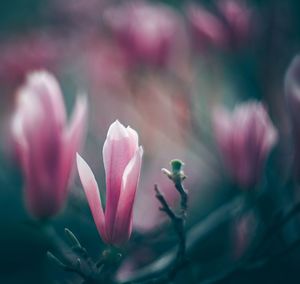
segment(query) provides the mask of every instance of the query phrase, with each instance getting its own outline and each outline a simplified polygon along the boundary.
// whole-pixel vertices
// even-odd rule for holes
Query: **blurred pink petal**
[[[277,132],[269,118],[265,109],[261,103],[255,102],[249,102],[236,107],[231,115],[224,110],[216,110],[214,113],[214,130],[217,143],[226,167],[233,178],[240,186],[248,188],[257,184],[262,174],[264,163],[271,149],[277,140]]]
[[[228,44],[228,32],[225,27],[221,20],[220,20],[215,16],[204,8],[200,6],[190,5],[187,9],[187,15],[192,31],[196,44],[200,49],[210,46],[221,48],[227,48]]]
[[[17,105],[12,122],[12,134],[21,166],[24,174],[26,187],[25,194],[28,207],[31,214],[38,218],[44,218],[54,216],[62,207],[66,197],[66,189],[71,172],[76,150],[78,149],[78,142],[82,137],[86,112],[86,106],[83,106],[80,116],[72,131],[77,133],[78,139],[74,139],[67,149],[65,146],[65,137],[67,130],[65,124],[65,109],[60,88],[56,80],[51,74],[43,71],[30,74],[25,84],[18,92],[18,98]]]
[[[161,4],[152,4],[141,1],[133,1],[117,7],[112,7],[107,10],[104,15],[104,20],[119,41],[121,46],[126,49],[131,58],[138,61],[160,66],[167,63],[179,29],[180,22],[176,13],[170,8]]]
[[[65,154],[61,161],[61,174],[62,188],[67,189],[68,185],[64,183],[69,181],[63,178],[66,175],[70,168],[72,168],[74,163],[76,152],[80,148],[86,133],[86,127],[85,129],[86,121],[87,105],[87,101],[85,96],[78,96],[76,101],[75,108],[73,111],[71,119],[69,124],[65,132],[63,143],[62,147]],[[60,199],[63,200],[65,199],[67,191],[62,191]]]
[[[232,39],[238,45],[245,42],[251,34],[252,30],[252,19],[253,13],[243,0],[219,0],[217,3],[219,9],[221,13],[229,27]]]
[[[126,86],[128,73],[130,72],[130,65],[125,51],[116,44],[115,42],[97,38],[92,40],[85,48],[85,52],[83,57],[86,70],[85,72],[89,80],[89,85],[91,85],[91,88],[95,88],[95,92],[98,96],[99,89],[113,89],[113,93],[120,92],[124,92],[124,86]]]

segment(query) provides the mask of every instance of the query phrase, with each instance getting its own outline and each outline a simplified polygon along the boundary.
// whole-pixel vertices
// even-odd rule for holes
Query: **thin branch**
[[[183,186],[182,182],[183,178],[180,177],[180,178],[173,180],[174,182],[174,184],[181,197],[181,213],[183,218],[184,218],[185,220],[188,207],[188,195],[187,191]]]
[[[260,252],[262,248],[271,238],[275,236],[277,232],[293,218],[296,214],[300,213],[300,203],[296,203],[290,210],[288,210],[286,214],[280,218],[279,222],[272,224],[266,231],[261,241],[254,252],[250,255],[248,260],[238,263],[234,267],[218,277],[202,282],[206,284],[210,284],[219,283],[240,272],[258,269],[278,259],[281,259],[285,257],[290,253],[300,246],[300,239],[298,239],[291,244],[287,247],[280,251],[268,256],[261,258],[256,257],[259,257],[258,252]],[[257,260],[255,261],[250,261],[256,258]]]
[[[243,197],[238,197],[222,206],[210,214],[199,223],[188,231],[186,237],[186,254],[189,259],[193,259],[196,257],[195,253],[199,254],[199,250],[194,250],[202,243],[206,243],[211,237],[215,233],[223,226],[232,220],[237,213],[241,211],[244,203],[243,201]],[[151,279],[161,279],[161,275],[167,275],[173,268],[176,261],[177,251],[173,248],[160,257],[159,259],[139,270],[133,275],[128,277],[126,280],[120,282],[121,284],[144,283],[152,283],[147,281]],[[225,273],[228,274],[228,270],[215,276],[214,279],[221,279]],[[166,281],[161,283],[168,283]]]
[[[175,214],[170,208],[162,195],[159,190],[156,184],[155,186],[156,196],[163,206],[161,210],[165,211],[170,218],[174,225],[175,230],[178,236],[179,242],[179,247],[177,255],[177,264],[174,269],[172,274],[175,274],[178,267],[184,261],[186,248],[186,238],[184,229],[188,206],[188,194],[187,190],[183,186],[183,182],[186,178],[186,177],[182,169],[184,164],[181,160],[175,159],[170,162],[171,168],[171,172],[163,167],[162,171],[173,183],[181,198],[180,202],[181,212],[180,216]]]
[[[156,197],[159,201],[160,202],[162,207],[158,209],[165,212],[169,217],[172,221],[177,222],[177,218],[178,218],[171,208],[168,204],[163,195],[160,191],[157,185],[154,185],[154,189],[156,193]]]
[[[172,222],[174,227],[174,229],[178,237],[179,242],[179,246],[177,254],[177,264],[175,265],[175,269],[177,269],[178,264],[182,262],[184,260],[186,247],[186,240],[184,228],[184,219],[181,217],[176,215],[172,209],[168,204],[163,195],[160,191],[157,185],[154,186],[154,187],[156,194],[156,198],[158,199],[162,206],[160,210],[164,212],[168,215]]]
[[[186,217],[186,213],[188,208],[188,194],[187,190],[183,187],[183,183],[182,183],[186,178],[186,177],[182,169],[184,165],[184,164],[181,160],[175,159],[170,162],[171,166],[171,171],[168,170],[164,168],[163,167],[162,172],[171,180],[172,180],[176,189],[180,195],[181,199],[180,204],[182,217],[185,221]]]

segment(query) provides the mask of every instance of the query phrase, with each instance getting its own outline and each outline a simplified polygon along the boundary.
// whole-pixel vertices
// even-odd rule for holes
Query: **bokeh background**
[[[237,1],[239,9],[234,12],[220,9],[221,1],[171,1],[51,0],[12,0],[0,2],[0,99],[1,146],[0,169],[0,283],[80,283],[75,276],[61,271],[50,263],[46,257],[49,241],[31,222],[23,202],[23,188],[22,175],[17,166],[11,141],[10,126],[17,91],[30,71],[45,69],[51,71],[58,79],[63,90],[67,109],[71,110],[77,93],[87,93],[89,103],[89,124],[86,142],[80,152],[90,164],[103,191],[105,187],[101,151],[108,127],[116,119],[138,131],[145,153],[141,179],[134,211],[134,232],[127,249],[128,255],[117,277],[121,278],[157,258],[176,243],[172,229],[158,209],[159,205],[154,195],[153,185],[158,184],[170,203],[176,207],[178,197],[170,182],[161,172],[161,168],[168,167],[170,159],[179,158],[184,161],[190,199],[187,227],[191,228],[216,209],[240,193],[232,184],[220,160],[212,132],[211,117],[215,105],[224,105],[230,109],[239,102],[256,99],[264,102],[279,133],[280,141],[269,159],[266,174],[272,182],[268,182],[264,207],[268,215],[298,196],[281,185],[288,174],[291,156],[290,147],[291,141],[283,90],[284,75],[291,60],[298,53],[300,45],[300,2],[296,0]],[[185,283],[194,283],[224,266],[228,260],[233,261],[240,257],[254,233],[257,221],[251,213],[239,217],[211,239],[185,278]],[[52,221],[60,235],[66,226],[74,232],[93,257],[98,257],[103,247],[92,218],[76,172],[66,208]],[[299,283],[299,250],[288,261],[276,263],[254,273],[239,275],[225,283]],[[289,230],[297,231],[297,222]]]

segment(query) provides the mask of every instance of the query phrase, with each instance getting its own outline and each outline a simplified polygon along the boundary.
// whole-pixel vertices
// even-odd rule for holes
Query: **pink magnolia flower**
[[[285,96],[288,108],[289,108],[289,114],[292,126],[292,132],[295,146],[294,151],[294,167],[295,173],[298,178],[300,177],[300,149],[298,145],[300,140],[300,81],[300,57],[299,55],[294,58],[289,67],[286,74],[285,79]]]
[[[143,151],[142,147],[138,145],[138,133],[129,127],[125,128],[119,121],[115,121],[109,128],[106,140],[103,147],[103,158],[106,177],[106,207],[104,212],[101,204],[100,195],[97,183],[91,169],[85,161],[77,154],[77,165],[79,174],[89,205],[96,225],[100,235],[105,243],[116,245],[120,245],[129,240],[132,229],[132,214],[136,191],[138,184],[140,174]]]
[[[237,106],[231,115],[225,109],[217,109],[214,113],[214,130],[217,144],[221,153],[225,165],[235,182],[243,187],[248,188],[257,184],[262,174],[264,164],[269,152],[277,140],[277,132],[269,118],[264,106],[258,102],[250,102]]]
[[[170,8],[162,4],[151,4],[144,2],[133,1],[123,5],[111,8],[106,11],[104,19],[106,23],[110,28],[122,47],[126,50],[132,60],[154,65],[163,66],[167,64],[173,47],[178,37],[181,23],[177,14]]]
[[[84,131],[87,107],[86,99],[83,97],[78,97],[75,108],[70,123],[66,127],[66,112],[60,87],[54,76],[45,71],[31,73],[28,77],[25,84],[17,93],[17,105],[12,122],[12,135],[16,148],[17,156],[25,178],[25,196],[28,209],[33,216],[37,218],[46,218],[54,215],[61,209],[64,204],[67,194],[68,183],[75,158],[75,154],[79,147],[82,140]]]

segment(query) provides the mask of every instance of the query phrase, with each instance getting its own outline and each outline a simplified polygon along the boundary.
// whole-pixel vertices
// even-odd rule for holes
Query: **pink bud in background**
[[[130,2],[116,7],[112,7],[105,12],[104,17],[105,22],[111,30],[123,48],[127,51],[131,60],[154,65],[162,66],[167,64],[175,41],[178,36],[180,22],[176,13],[170,8],[161,4],[151,4],[144,2],[136,2]]]
[[[25,84],[17,93],[17,104],[12,123],[12,134],[19,162],[23,172],[25,180],[25,196],[28,209],[33,216],[37,218],[46,218],[55,215],[64,205],[67,195],[67,190],[71,172],[75,157],[83,138],[86,117],[87,105],[85,97],[78,97],[74,111],[69,125],[66,125],[66,113],[61,90],[54,76],[45,71],[31,73],[28,77]]]
[[[254,186],[258,183],[262,175],[264,165],[267,157],[271,149],[274,145],[277,139],[277,132],[272,123],[263,105],[258,102],[249,102],[237,106],[234,110],[232,114],[223,109],[217,109],[214,113],[214,130],[217,144],[224,162],[226,168],[236,183],[242,187],[247,188]]]
[[[299,146],[300,138],[300,56],[296,56],[291,63],[287,71],[285,78],[285,96],[288,108],[289,108],[289,114],[292,126],[293,136],[295,148],[294,149],[294,159],[295,173],[298,178],[300,177],[300,150]]]
[[[96,225],[100,235],[105,243],[119,246],[129,240],[132,229],[132,214],[136,191],[139,179],[141,167],[143,151],[142,147],[138,145],[138,133],[129,127],[125,128],[119,121],[115,121],[109,128],[106,140],[103,147],[103,158],[106,177],[106,204],[105,213],[101,204],[100,194],[97,183],[91,169],[85,161],[77,154],[77,165],[79,174],[89,205]]]
[[[233,43],[238,45],[245,42],[249,37],[252,31],[252,19],[253,13],[243,0],[219,0],[217,3],[220,12],[224,18],[228,26],[232,39]]]
[[[208,46],[212,47],[225,48],[228,46],[228,32],[222,22],[214,15],[201,6],[199,5],[190,5],[187,9],[187,17],[192,30],[192,32],[196,45],[201,49],[205,48]]]

